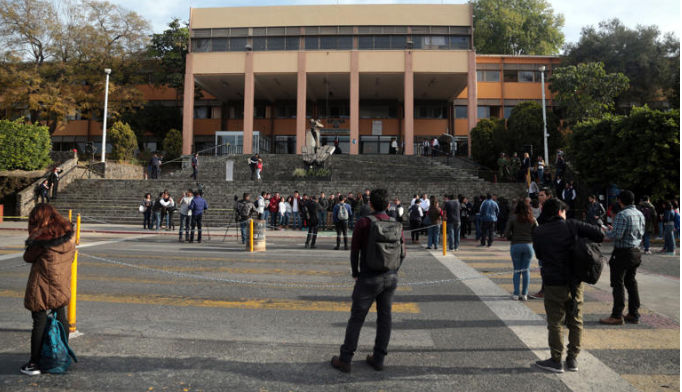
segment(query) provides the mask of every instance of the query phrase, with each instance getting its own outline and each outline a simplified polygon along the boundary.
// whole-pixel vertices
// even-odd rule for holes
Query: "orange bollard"
[[[254,252],[254,248],[253,237],[254,236],[253,229],[253,219],[251,219],[250,222],[250,234],[249,238],[250,244],[250,252]]]
[[[447,222],[445,221],[443,221],[442,226],[442,236],[443,240],[442,243],[443,255],[446,256],[447,254]]]

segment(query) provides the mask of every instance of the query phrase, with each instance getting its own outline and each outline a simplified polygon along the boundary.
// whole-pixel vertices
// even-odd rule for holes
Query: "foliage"
[[[307,173],[305,169],[301,168],[298,168],[293,171],[292,176],[296,178],[300,178],[305,177]]]
[[[51,161],[50,157],[51,145],[50,135],[47,127],[38,125],[27,124],[20,120],[14,121],[0,120],[0,170],[36,170],[45,168]]]
[[[179,18],[174,18],[168,25],[169,29],[160,34],[153,34],[147,50],[148,57],[159,60],[155,62],[157,66],[153,75],[156,83],[160,85],[165,85],[177,89],[178,93],[181,93],[184,85],[186,58],[189,48],[189,30],[187,22],[182,27]]]
[[[569,65],[576,65],[589,62],[603,62],[605,70],[610,73],[622,73],[630,79],[630,89],[622,94],[616,101],[626,106],[637,105],[659,105],[665,97],[673,107],[679,108],[680,43],[673,33],[661,34],[657,26],[638,26],[634,29],[627,28],[617,18],[599,23],[598,27],[588,26],[582,29],[580,41],[566,46],[564,64]]]
[[[482,54],[533,55],[550,55],[558,53],[564,42],[564,36],[561,30],[564,24],[564,18],[562,14],[555,15],[550,3],[544,0],[472,0],[474,19],[474,42],[477,53]]]
[[[179,157],[182,155],[182,146],[183,140],[181,132],[176,129],[170,129],[167,134],[163,141],[164,160],[169,161]]]
[[[486,167],[491,168],[496,167],[496,161],[498,152],[495,136],[504,130],[504,120],[492,118],[490,119],[481,119],[475,127],[471,131],[472,155],[475,161]]]
[[[553,92],[562,110],[564,119],[569,126],[588,119],[599,119],[614,109],[614,100],[617,96],[628,88],[629,79],[621,73],[606,74],[603,63],[582,63],[575,66],[570,66],[554,69],[553,73],[549,80],[550,84],[549,89]]]
[[[144,80],[140,70],[148,37],[149,23],[137,14],[118,5],[92,0],[0,0],[0,98],[0,108],[13,115],[28,115],[31,121],[44,121],[52,134],[67,117],[79,113],[86,118],[101,118],[103,109],[103,98],[105,87],[105,68],[112,68],[109,90],[109,114],[113,119],[143,103],[141,92],[134,86]],[[17,108],[27,108],[28,113],[12,111]]]
[[[572,130],[569,141],[569,153],[573,164],[578,171],[582,180],[590,185],[598,184],[605,186],[615,182],[619,187],[633,190],[637,195],[648,194],[657,200],[679,194],[679,185],[680,139],[679,110],[664,112],[645,107],[634,107],[629,116],[607,116],[603,119],[590,121],[578,124]]]
[[[542,105],[536,102],[523,102],[514,108],[508,120],[506,132],[504,137],[497,137],[498,152],[504,152],[510,155],[514,152],[520,153],[524,145],[533,145],[534,156],[544,155],[544,144],[542,110]],[[560,123],[556,115],[550,111],[546,112],[548,140],[548,152],[554,151],[558,148],[563,147],[565,143],[563,135],[559,129]],[[531,161],[535,162],[535,157],[531,157]]]
[[[148,105],[133,112],[129,112],[124,115],[122,120],[130,124],[135,131],[139,142],[146,140],[147,133],[151,133],[154,137],[160,138],[165,137],[169,129],[178,129],[182,127],[182,114],[180,109],[174,106],[152,105]]]
[[[323,168],[310,168],[306,173],[306,177],[328,177],[332,175],[331,170]]]
[[[137,148],[137,139],[134,132],[132,130],[129,125],[121,122],[116,122],[108,131],[108,135],[112,145],[112,152],[110,156],[110,159],[118,161],[130,161],[134,158],[134,153]]]

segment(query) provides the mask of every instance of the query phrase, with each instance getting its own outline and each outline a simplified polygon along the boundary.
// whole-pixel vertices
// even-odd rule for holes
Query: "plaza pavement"
[[[31,321],[29,312],[23,308],[23,293],[29,268],[21,259],[26,222],[0,224],[0,385],[0,391],[262,391],[381,390],[392,391],[552,391],[664,390],[679,389],[679,257],[646,255],[638,274],[643,307],[641,324],[612,327],[598,325],[598,319],[608,315],[612,304],[607,269],[598,285],[586,288],[584,341],[579,373],[549,374],[530,366],[536,359],[549,357],[542,301],[511,301],[511,265],[508,242],[496,241],[491,248],[477,248],[474,241],[464,241],[460,250],[443,257],[441,249],[428,251],[421,245],[408,244],[408,256],[400,273],[401,282],[395,297],[392,338],[384,372],[375,372],[362,361],[371,350],[375,331],[373,311],[367,319],[351,374],[342,374],[328,366],[331,356],[338,353],[349,314],[351,287],[348,252],[332,250],[336,239],[330,232],[321,232],[317,250],[303,249],[304,233],[292,231],[267,231],[268,252],[248,253],[237,242],[233,231],[210,229],[210,240],[200,244],[177,243],[176,233],[139,231],[140,227],[84,224],[80,249],[77,328],[83,334],[70,341],[80,361],[64,376],[24,377],[17,370],[28,358]],[[539,288],[539,272],[532,272],[531,293]]]

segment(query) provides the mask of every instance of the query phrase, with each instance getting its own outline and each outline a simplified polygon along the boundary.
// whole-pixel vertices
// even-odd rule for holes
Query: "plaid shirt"
[[[634,248],[639,246],[645,229],[645,218],[643,214],[636,209],[634,205],[630,205],[623,208],[615,217],[613,228],[606,233],[608,237],[614,240],[615,248]]]

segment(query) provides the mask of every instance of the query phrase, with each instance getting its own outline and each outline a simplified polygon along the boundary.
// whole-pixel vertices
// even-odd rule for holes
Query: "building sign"
[[[375,136],[380,136],[382,135],[383,123],[381,120],[373,120],[372,123],[372,135]]]

